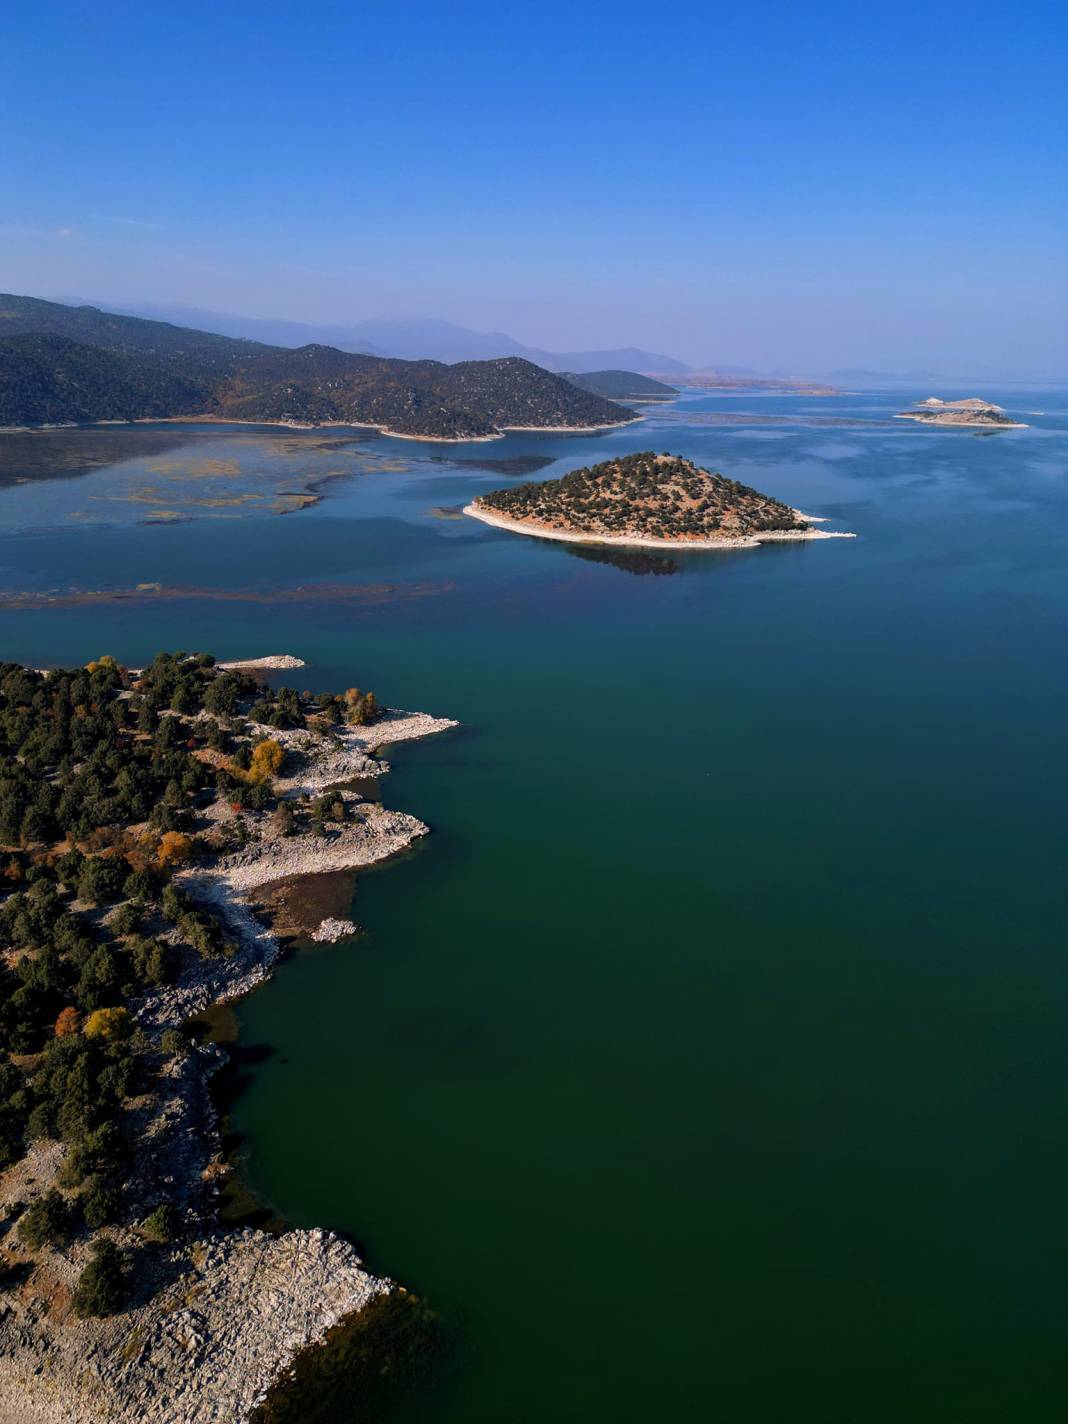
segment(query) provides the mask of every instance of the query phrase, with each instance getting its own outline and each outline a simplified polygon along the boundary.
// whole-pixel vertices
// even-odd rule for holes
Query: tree
[[[127,862],[116,856],[90,856],[86,860],[78,880],[78,898],[92,904],[111,903],[121,895],[128,870]]]
[[[74,1224],[74,1214],[68,1202],[58,1191],[52,1189],[28,1208],[19,1222],[19,1238],[32,1250],[37,1250],[46,1245],[57,1247],[65,1246],[72,1235]]]
[[[269,738],[258,743],[253,750],[248,773],[249,780],[256,783],[267,783],[280,769],[284,759],[284,749],[278,741]]]
[[[129,899],[142,903],[154,899],[157,892],[157,880],[148,868],[142,868],[133,871],[126,879],[123,886],[123,894]]]
[[[143,1229],[148,1236],[157,1241],[166,1243],[174,1240],[180,1230],[180,1219],[176,1207],[170,1202],[163,1202],[150,1213],[143,1223]]]
[[[380,710],[373,692],[363,693],[357,688],[350,688],[345,692],[344,699],[346,707],[346,720],[352,725],[362,725],[372,721],[379,715]]]
[[[111,916],[108,922],[109,929],[120,937],[128,936],[137,930],[141,920],[141,914],[135,903],[127,902],[122,905]]]
[[[105,1225],[115,1223],[122,1213],[122,1196],[113,1179],[104,1175],[97,1175],[90,1179],[82,1195],[81,1202],[85,1223],[90,1229],[95,1230]]]
[[[167,830],[161,837],[157,854],[157,863],[162,870],[169,870],[188,861],[193,853],[193,841],[189,836],[174,830]]]
[[[96,1010],[112,1004],[119,995],[123,976],[121,963],[115,951],[110,944],[99,944],[91,953],[84,963],[79,978],[76,993],[77,1002],[83,1010]]]
[[[81,1022],[79,1013],[75,1007],[69,1005],[61,1011],[56,1020],[54,1032],[57,1038],[61,1038],[76,1034],[79,1032]]]
[[[96,1010],[89,1015],[85,1023],[84,1034],[89,1039],[97,1038],[113,1042],[128,1038],[133,1028],[130,1012],[124,1007],[104,1007]]]
[[[120,1250],[113,1241],[106,1238],[93,1243],[93,1257],[80,1276],[73,1295],[73,1308],[78,1317],[107,1316],[120,1310],[126,1298],[127,1279]]]

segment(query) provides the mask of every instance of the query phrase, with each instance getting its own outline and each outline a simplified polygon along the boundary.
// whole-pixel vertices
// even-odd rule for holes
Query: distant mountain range
[[[491,436],[506,428],[580,428],[616,425],[634,418],[633,412],[518,357],[446,364],[428,360],[409,361],[343,351],[319,342],[291,348],[83,306],[76,307],[23,296],[0,295],[0,426],[208,417],[213,419],[310,425],[329,423],[374,425],[394,434],[433,439],[467,439]]]
[[[501,332],[485,333],[445,321],[421,318],[383,318],[351,324],[318,326],[290,321],[250,318],[187,307],[146,304],[109,304],[109,310],[207,332],[281,346],[328,345],[344,351],[415,360],[433,360],[448,363],[516,356],[551,371],[583,373],[608,369],[621,369],[685,375],[691,368],[674,358],[634,347],[558,353],[526,345]]]

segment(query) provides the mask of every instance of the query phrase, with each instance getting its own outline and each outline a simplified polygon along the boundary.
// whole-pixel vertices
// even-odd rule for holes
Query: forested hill
[[[431,361],[403,361],[342,352],[326,345],[282,348],[102,311],[10,295],[0,295],[0,427],[202,416],[243,421],[374,424],[396,434],[450,439],[486,437],[512,425],[539,428],[586,427],[618,424],[634,418],[633,412],[520,358],[465,362],[450,366]]]
[[[658,401],[671,399],[679,393],[675,387],[638,373],[624,370],[604,370],[585,373],[563,372],[564,378],[580,389],[615,401]]]
[[[515,485],[480,496],[475,505],[535,528],[596,536],[717,541],[744,538],[760,532],[806,531],[805,519],[783,502],[721,475],[704,470],[682,457],[646,451],[571,471],[560,479]]]

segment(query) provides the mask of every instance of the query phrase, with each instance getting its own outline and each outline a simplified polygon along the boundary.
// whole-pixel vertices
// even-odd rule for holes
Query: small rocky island
[[[920,403],[912,410],[900,413],[896,418],[912,420],[924,424],[944,427],[1027,428],[1023,423],[1017,422],[1007,415],[1003,408],[978,397],[974,397],[948,402],[935,397],[930,397]]]
[[[761,542],[855,536],[812,529],[813,517],[736,481],[702,469],[689,460],[666,453],[640,452],[576,470],[556,480],[521,484],[481,496],[465,508],[465,514],[506,530],[557,540],[679,549],[756,547]]]
[[[300,1355],[344,1321],[365,1326],[374,1311],[405,1309],[406,1292],[366,1269],[352,1243],[328,1231],[237,1228],[219,1216],[231,1174],[209,1085],[227,1054],[191,1024],[214,1005],[245,994],[269,976],[281,950],[275,934],[252,910],[279,881],[372,865],[405,849],[429,830],[415,817],[386,809],[369,790],[388,767],[375,753],[389,743],[435,733],[456,723],[383,708],[366,690],[318,695],[265,686],[253,673],[300,664],[289,656],[218,666],[209,655],[163,654],[137,673],[106,657],[76,669],[40,671],[6,662],[0,672],[0,1424],[200,1424],[247,1421]],[[293,926],[321,942],[344,938],[355,926],[333,917]]]

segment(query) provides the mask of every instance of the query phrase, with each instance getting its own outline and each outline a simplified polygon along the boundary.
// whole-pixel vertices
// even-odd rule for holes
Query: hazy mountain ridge
[[[581,373],[616,368],[658,371],[682,375],[692,368],[674,358],[635,347],[558,353],[525,344],[502,332],[482,332],[443,320],[428,318],[378,318],[356,323],[319,325],[291,321],[245,317],[187,307],[150,304],[112,303],[109,309],[120,313],[274,345],[297,347],[308,344],[327,344],[346,351],[413,360],[434,360],[452,364],[463,361],[518,356],[553,372],[573,371]]]

